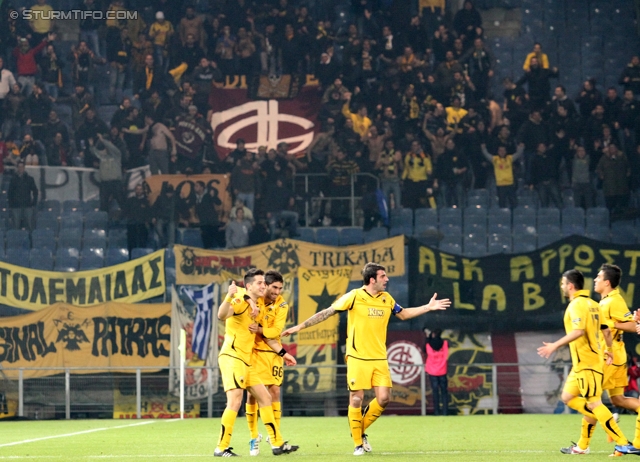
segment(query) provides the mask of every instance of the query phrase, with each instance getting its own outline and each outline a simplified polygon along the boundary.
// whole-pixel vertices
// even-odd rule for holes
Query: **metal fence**
[[[3,412],[1,403],[13,400],[16,404],[16,416],[31,419],[62,419],[107,418],[135,418],[159,417],[153,408],[159,406],[164,409],[162,417],[179,417],[178,397],[169,395],[169,368],[150,373],[143,368],[131,368],[131,373],[82,373],[82,368],[56,369],[38,369],[52,375],[39,378],[24,379],[27,369],[10,369],[4,368],[4,380],[0,375],[0,418]],[[539,380],[561,383],[570,370],[570,364],[558,365],[554,371],[546,365],[495,364],[449,364],[449,413],[461,415],[470,414],[490,414],[524,412],[566,412],[566,410],[555,408],[548,389],[524,388],[520,385],[523,372]],[[346,365],[309,367],[303,366],[287,368],[282,388],[283,415],[298,416],[334,416],[346,414],[349,395],[346,385]],[[422,364],[389,364],[393,374],[400,371],[404,377],[413,377],[413,383],[394,384],[391,401],[385,412],[393,414],[427,415],[433,412],[431,388]],[[208,388],[217,392],[200,401],[187,401],[185,410],[193,417],[205,417],[220,416],[225,406],[226,398],[221,386],[209,382]],[[129,402],[129,411],[116,413],[116,409],[122,409],[122,400]],[[544,404],[539,409],[530,403],[535,402]],[[373,389],[364,394],[373,398]],[[217,376],[209,372],[208,377]]]

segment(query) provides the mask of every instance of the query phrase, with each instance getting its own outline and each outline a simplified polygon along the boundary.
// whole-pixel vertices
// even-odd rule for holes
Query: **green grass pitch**
[[[373,453],[363,455],[359,460],[403,461],[408,460],[466,461],[543,461],[566,460],[568,456],[560,454],[559,448],[577,440],[580,429],[580,415],[501,415],[497,416],[451,416],[445,417],[383,416],[368,431]],[[155,420],[132,421],[128,420],[20,421],[0,422],[0,460],[65,461],[211,461],[219,430],[219,419],[194,419],[179,421]],[[283,417],[282,430],[286,439],[301,446],[299,452],[281,456],[279,460],[298,460],[302,462],[327,461],[333,462],[354,460],[346,417]],[[606,433],[599,427],[594,435],[588,460],[608,460],[614,445],[606,443]],[[239,418],[234,429],[232,446],[241,456],[248,458],[248,431],[245,418]],[[635,417],[623,415],[620,424],[627,437],[633,439]],[[264,440],[258,458],[274,458]],[[261,423],[261,433],[266,434]]]

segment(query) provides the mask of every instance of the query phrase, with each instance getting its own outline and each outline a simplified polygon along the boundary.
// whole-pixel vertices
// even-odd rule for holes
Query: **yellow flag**
[[[339,297],[346,293],[351,276],[352,267],[343,267],[329,270],[315,270],[298,268],[298,323],[302,322],[318,312],[327,308]],[[325,321],[302,331],[297,334],[297,344],[302,345],[335,344],[338,340],[338,315],[335,315]]]

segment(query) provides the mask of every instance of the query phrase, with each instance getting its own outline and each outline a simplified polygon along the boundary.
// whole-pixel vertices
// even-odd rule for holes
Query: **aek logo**
[[[265,145],[269,148],[275,148],[279,142],[286,142],[291,146],[290,153],[297,153],[307,149],[314,137],[314,123],[302,117],[279,112],[279,103],[276,99],[267,101],[253,101],[222,111],[214,113],[211,120],[211,127],[216,135],[218,147],[229,149],[235,149],[235,140],[240,137],[239,133],[245,129],[255,126],[255,140],[251,137],[244,137],[247,142],[245,147],[249,150],[255,150],[260,146]],[[223,127],[219,134],[216,130],[218,126],[230,121],[231,124]]]

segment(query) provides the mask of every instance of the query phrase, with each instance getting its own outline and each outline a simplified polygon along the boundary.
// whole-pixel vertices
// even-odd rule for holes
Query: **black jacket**
[[[201,225],[214,226],[219,224],[218,212],[216,211],[215,206],[220,206],[222,203],[220,199],[216,196],[212,196],[209,192],[206,192],[199,203],[196,196],[195,203],[195,211]]]
[[[26,173],[22,175],[14,174],[11,179],[8,191],[8,198],[9,208],[24,208],[33,207],[37,204],[38,194],[38,190],[32,177]]]

